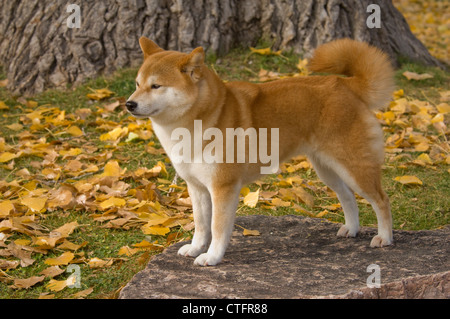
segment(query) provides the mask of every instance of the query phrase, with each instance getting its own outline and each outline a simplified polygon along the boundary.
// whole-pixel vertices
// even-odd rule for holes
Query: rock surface
[[[371,228],[363,228],[357,238],[345,239],[335,237],[340,225],[323,220],[294,216],[273,217],[263,216],[237,217],[236,224],[245,228],[260,231],[260,236],[243,236],[241,227],[236,228],[223,262],[215,267],[202,268],[193,265],[193,259],[178,256],[177,251],[184,243],[178,243],[152,259],[144,270],[138,273],[120,293],[120,298],[126,299],[155,298],[305,298],[450,298],[450,278],[449,251],[450,227],[434,231],[394,231],[395,245],[379,249],[369,248],[371,238],[376,234],[376,230]],[[381,288],[367,288],[367,279],[374,273],[367,271],[368,266],[375,264],[380,267]]]

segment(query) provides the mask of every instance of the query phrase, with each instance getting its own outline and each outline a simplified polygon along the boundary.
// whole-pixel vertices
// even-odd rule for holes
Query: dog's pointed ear
[[[160,52],[164,50],[161,48],[155,43],[151,40],[143,36],[139,39],[139,43],[143,53],[144,53],[144,58],[146,58],[158,52]]]
[[[189,54],[179,62],[180,71],[187,74],[191,77],[194,82],[196,82],[201,79],[202,75],[203,65],[204,67],[205,55],[203,47],[198,47]]]

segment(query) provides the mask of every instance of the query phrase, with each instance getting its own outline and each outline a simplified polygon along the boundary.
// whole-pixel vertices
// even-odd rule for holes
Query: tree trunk
[[[165,0],[71,0],[81,8],[80,28],[70,28],[68,22],[76,22],[72,15],[75,11],[66,12],[70,1],[38,0],[3,0],[0,15],[0,63],[4,65],[8,78],[8,88],[15,94],[32,94],[54,87],[64,87],[69,83],[78,83],[103,73],[108,74],[119,68],[138,65],[142,60],[138,39],[141,35],[148,36],[164,48],[187,51],[201,45],[210,52],[224,54],[234,47],[254,45],[262,38],[272,41],[275,49],[292,49],[296,52],[309,54],[319,45],[337,38],[348,37],[368,42],[384,50],[396,61],[399,55],[431,65],[441,65],[412,34],[403,16],[395,9],[390,0]],[[381,28],[369,28],[366,23],[371,13],[366,10],[371,3],[378,4],[381,9]]]

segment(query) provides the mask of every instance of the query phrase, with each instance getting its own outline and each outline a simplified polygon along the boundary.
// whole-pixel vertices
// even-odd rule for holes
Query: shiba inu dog
[[[246,162],[238,161],[237,146],[215,137],[215,147],[224,146],[220,152],[212,155],[223,157],[224,161],[208,162],[196,160],[198,153],[206,150],[208,140],[213,140],[210,129],[225,133],[227,129],[244,128],[244,138],[250,128],[259,135],[262,129],[266,129],[266,150],[278,151],[280,164],[301,153],[308,156],[321,180],[336,192],[344,211],[345,222],[336,235],[340,237],[355,237],[359,230],[359,213],[354,191],[365,198],[372,204],[378,220],[378,233],[371,241],[371,247],[381,247],[393,244],[392,220],[389,200],[381,185],[381,166],[384,160],[383,133],[372,111],[388,102],[394,87],[392,67],[387,56],[379,50],[364,43],[348,39],[337,40],[319,47],[310,62],[311,71],[337,74],[293,78],[258,84],[243,82],[224,83],[216,74],[206,66],[204,50],[200,47],[188,54],[164,50],[147,38],[141,37],[140,44],[145,58],[136,78],[136,90],[126,103],[129,113],[138,118],[151,118],[155,133],[171,160],[178,155],[173,150],[181,140],[172,132],[190,132],[192,140],[184,141],[193,148],[192,161],[173,161],[177,173],[186,181],[193,204],[195,231],[192,242],[182,247],[178,252],[182,256],[196,257],[194,263],[201,266],[215,266],[223,259],[232,231],[241,188],[259,177],[263,163],[261,158]],[[193,138],[197,131],[203,138],[200,143]],[[249,146],[245,150],[247,159],[253,157]],[[231,151],[236,161],[224,160]]]

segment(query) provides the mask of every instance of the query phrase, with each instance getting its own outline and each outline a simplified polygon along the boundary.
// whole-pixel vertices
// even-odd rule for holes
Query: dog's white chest
[[[172,149],[179,141],[172,139],[172,128],[162,126],[152,122],[154,131],[167,154],[172,161],[175,169],[181,178],[187,181],[198,182],[208,187],[211,183],[211,176],[215,173],[216,165],[213,164],[199,163],[178,162],[173,160],[172,155]]]

